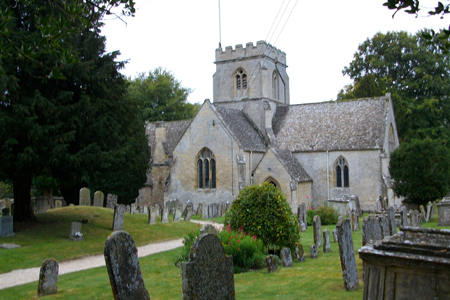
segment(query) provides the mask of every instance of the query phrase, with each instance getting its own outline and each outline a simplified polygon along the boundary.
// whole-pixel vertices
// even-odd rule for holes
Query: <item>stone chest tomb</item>
[[[450,230],[427,229],[421,228],[401,227],[399,233],[372,244],[368,244],[359,250],[359,256],[365,262],[364,277],[364,290],[363,299],[450,299]]]

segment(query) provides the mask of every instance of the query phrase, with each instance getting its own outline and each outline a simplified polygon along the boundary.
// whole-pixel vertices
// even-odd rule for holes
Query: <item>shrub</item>
[[[231,230],[231,226],[229,224],[226,229],[220,232],[219,236],[224,247],[227,255],[232,255],[233,259],[234,273],[246,272],[251,269],[258,269],[264,267],[266,252],[264,249],[262,241],[255,236],[246,233],[241,229],[237,232]]]
[[[236,231],[242,228],[243,231],[260,238],[266,247],[278,248],[287,247],[293,248],[300,238],[299,226],[284,195],[280,189],[269,183],[264,183],[257,186],[248,186],[241,190],[225,217],[225,223],[231,225],[231,229]]]
[[[189,257],[190,249],[193,244],[195,240],[200,234],[200,230],[199,229],[197,230],[193,230],[185,235],[183,242],[183,247],[181,248],[181,252],[177,257],[175,263],[175,265],[179,267],[181,266],[181,262],[184,262],[189,261]]]
[[[333,207],[325,205],[323,205],[314,210],[308,210],[307,213],[307,221],[308,225],[312,226],[312,220],[315,215],[317,215],[320,217],[322,226],[323,225],[333,225],[337,224],[338,220],[338,216],[339,217],[337,212]]]

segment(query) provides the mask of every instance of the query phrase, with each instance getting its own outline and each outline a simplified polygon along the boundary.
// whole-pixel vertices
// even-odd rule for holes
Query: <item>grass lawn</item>
[[[360,288],[353,292],[347,292],[344,288],[337,243],[331,243],[331,253],[324,254],[319,248],[319,259],[311,259],[309,255],[309,248],[313,241],[312,226],[309,226],[307,231],[301,235],[301,241],[304,245],[306,260],[302,263],[294,262],[294,267],[290,268],[279,267],[277,272],[269,274],[266,269],[258,270],[246,273],[235,274],[235,281],[236,299],[362,299],[363,288],[362,275],[362,263],[357,254],[357,264],[360,281]],[[182,299],[181,272],[174,265],[175,258],[179,254],[180,248],[148,256],[140,259],[140,263],[146,287],[152,300]],[[106,267],[97,268],[59,276],[58,283],[58,291],[56,295],[47,296],[46,299],[113,299]],[[2,290],[0,290],[0,299],[37,299],[37,282]],[[362,234],[361,230],[353,233],[355,252],[361,247]],[[424,223],[424,227],[430,228],[436,228],[437,218],[430,223]],[[336,226],[322,226],[322,230],[327,229],[332,230]],[[185,223],[181,222],[178,224],[185,224],[185,232],[192,229],[187,227]],[[132,232],[132,229],[125,226],[125,230]],[[142,217],[129,215],[126,217]]]

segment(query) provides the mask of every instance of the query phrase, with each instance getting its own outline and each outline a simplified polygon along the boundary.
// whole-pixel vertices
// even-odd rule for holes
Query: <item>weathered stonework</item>
[[[57,293],[58,276],[59,268],[59,263],[53,258],[44,260],[42,264],[40,270],[38,288],[37,295],[39,297],[51,295]]]
[[[350,220],[344,219],[339,221],[336,227],[338,232],[338,240],[340,256],[342,271],[344,282],[345,289],[348,291],[352,291],[359,288],[359,283],[357,271],[356,261],[353,243],[352,232]]]

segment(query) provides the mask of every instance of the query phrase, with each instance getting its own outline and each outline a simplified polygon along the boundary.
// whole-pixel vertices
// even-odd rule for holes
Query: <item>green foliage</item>
[[[312,221],[314,216],[317,215],[320,217],[322,226],[323,225],[336,225],[338,221],[339,216],[337,212],[333,207],[326,205],[321,205],[316,209],[308,210],[307,213],[307,221],[308,225],[312,226]]]
[[[180,263],[189,261],[190,248],[191,248],[193,244],[196,239],[200,234],[200,230],[198,229],[196,230],[192,230],[185,235],[183,241],[183,246],[181,249],[181,253],[177,256],[176,260],[175,265],[180,266]]]
[[[180,82],[169,71],[163,70],[161,67],[149,72],[147,76],[143,73],[139,74],[134,80],[128,79],[129,83],[127,93],[127,97],[137,103],[142,111],[144,119],[151,122],[160,121],[169,121],[190,119],[193,118],[199,107],[199,104],[192,104],[187,101],[187,96],[191,93],[191,89],[182,87]]]
[[[232,229],[236,231],[242,228],[242,230],[261,239],[266,247],[288,247],[293,248],[295,244],[300,238],[299,227],[289,205],[286,200],[285,196],[280,189],[266,182],[260,185],[248,186],[241,190],[225,217],[225,223],[230,224]]]
[[[406,197],[407,200],[411,202],[424,205],[430,201],[441,198],[447,194],[450,190],[450,152],[444,140],[433,140],[429,138],[421,140],[414,139],[406,143],[401,144],[391,155],[390,168],[390,173],[393,179],[393,189],[397,195]]]
[[[0,181],[0,199],[7,198],[13,198],[13,189],[12,185],[9,184],[5,182]]]

